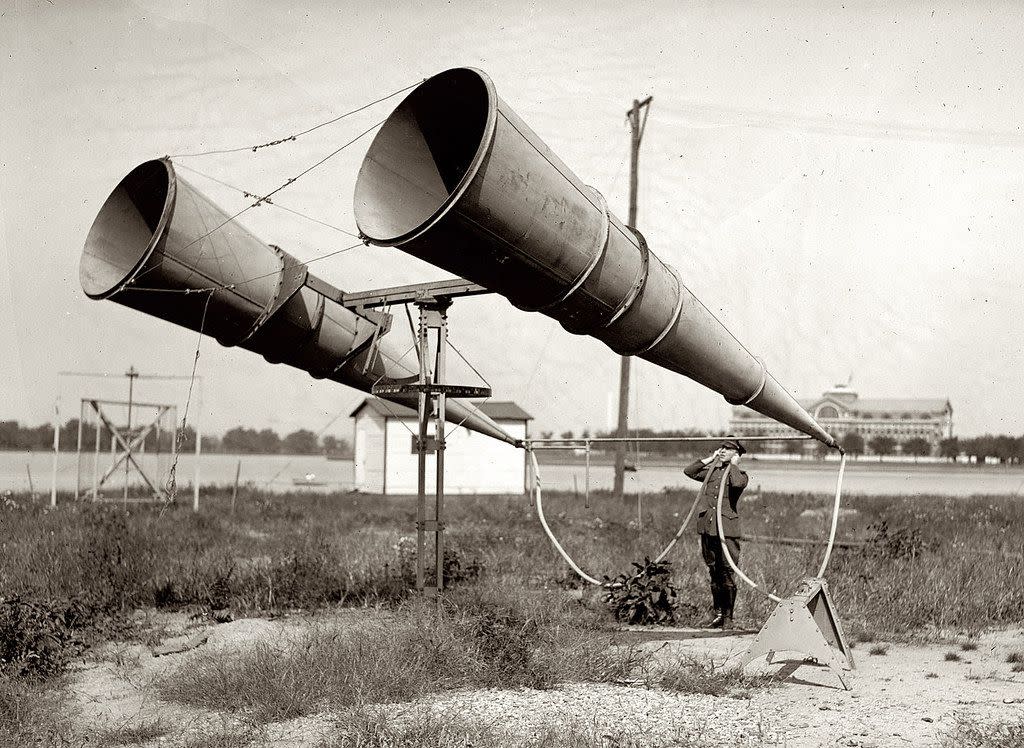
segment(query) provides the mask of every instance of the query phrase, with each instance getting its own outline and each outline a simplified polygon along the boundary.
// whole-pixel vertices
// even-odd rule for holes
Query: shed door
[[[355,429],[353,450],[354,486],[358,489],[363,489],[366,483],[367,439],[365,430],[360,423]]]

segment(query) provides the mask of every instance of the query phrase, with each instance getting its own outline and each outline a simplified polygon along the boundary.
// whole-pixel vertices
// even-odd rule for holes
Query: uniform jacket
[[[726,465],[715,461],[705,466],[700,459],[683,468],[688,477],[703,483],[700,492],[696,522],[696,531],[718,536],[716,524],[717,501],[721,482],[726,472]],[[738,501],[749,481],[747,473],[734,466],[730,471],[722,508],[722,524],[723,536],[729,538],[742,536],[738,510]]]

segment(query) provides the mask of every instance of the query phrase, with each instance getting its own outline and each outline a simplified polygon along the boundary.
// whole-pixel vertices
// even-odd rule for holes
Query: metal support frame
[[[194,374],[188,375],[139,374],[132,365],[127,373],[121,374],[106,372],[63,371],[58,372],[58,381],[65,377],[111,380],[120,376],[128,377],[131,391],[134,380],[171,381],[177,380],[194,382],[196,389],[196,415],[193,421],[196,434],[195,447],[195,461],[193,479],[193,511],[199,512],[200,480],[201,430],[198,417],[202,410],[203,376]],[[60,449],[60,395],[58,394],[54,406],[54,432],[50,506],[57,507],[57,478]],[[96,426],[96,446],[94,460],[92,497],[98,496],[98,481],[102,422],[98,418]],[[171,459],[173,464],[177,455],[178,444],[177,439],[179,433],[176,420],[176,406],[170,406],[175,413],[172,419],[172,448]],[[111,454],[116,456],[117,439],[111,436]],[[81,469],[81,457],[79,449],[78,482],[80,483]],[[142,407],[155,405],[144,403],[134,403],[132,407]],[[81,489],[80,484],[76,489],[76,498]],[[98,401],[114,403],[118,401]],[[373,311],[366,314],[378,314]],[[80,409],[80,420],[83,413]]]
[[[446,400],[448,396],[463,397],[490,397],[490,388],[449,384],[445,381],[448,343],[447,312],[454,298],[491,293],[483,287],[461,279],[394,287],[357,293],[343,293],[336,299],[346,307],[361,313],[373,308],[412,303],[419,309],[419,320],[415,331],[419,370],[415,382],[380,382],[370,390],[373,395],[382,397],[415,393],[418,398],[418,431],[416,439],[416,450],[418,462],[416,530],[417,534],[416,587],[428,597],[436,598],[443,590],[445,512],[444,473],[446,441]],[[432,451],[435,455],[435,478],[433,507],[428,506],[427,471],[427,455]],[[436,330],[436,349],[433,374],[430,370],[430,330]],[[428,575],[428,556],[432,535],[433,571]],[[434,438],[427,435],[432,414],[434,422]]]
[[[832,670],[846,690],[852,690],[851,672],[855,667],[851,649],[847,641],[830,595],[826,581],[822,578],[808,577],[803,580],[794,594],[782,600],[771,614],[747,650],[740,658],[741,668],[764,656],[770,665],[778,652],[796,652]]]
[[[134,455],[142,449],[146,439],[155,431],[160,434],[165,416],[171,414],[172,459],[177,435],[177,428],[174,412],[176,407],[168,404],[96,399],[83,397],[80,402],[79,426],[77,444],[77,477],[74,497],[77,501],[82,495],[83,426],[87,410],[91,409],[96,417],[95,438],[92,481],[89,493],[92,501],[99,501],[99,491],[123,463],[125,467],[125,485],[123,491],[122,502],[129,502],[129,489],[130,469],[133,465],[156,500],[165,500],[168,496],[158,481],[152,481]],[[104,411],[104,406],[126,406],[130,409],[155,409],[155,415],[133,436],[130,418],[123,430],[115,425]],[[111,434],[112,462],[103,475],[99,476],[99,463],[101,435],[104,428]]]

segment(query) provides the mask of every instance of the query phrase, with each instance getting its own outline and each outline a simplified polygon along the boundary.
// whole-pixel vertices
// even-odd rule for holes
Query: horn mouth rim
[[[492,80],[484,71],[473,67],[455,67],[430,77],[410,92],[388,116],[368,148],[357,177],[354,192],[354,211],[356,224],[362,238],[370,244],[381,246],[397,246],[410,242],[426,232],[441,220],[454,207],[469,188],[481,167],[494,139],[497,124],[498,102],[496,90]],[[486,100],[486,113],[483,126],[476,149],[464,173],[445,199],[425,218],[406,230],[390,236],[378,236],[376,228],[370,225],[373,221],[364,207],[368,202],[366,193],[373,190],[370,173],[375,167],[374,154],[386,147],[386,142],[393,137],[389,127],[425,96],[424,90],[447,78],[461,77],[469,74],[473,75],[482,85]]]
[[[165,233],[175,204],[177,191],[175,171],[171,162],[165,158],[141,162],[123,177],[108,195],[93,221],[85,242],[79,265],[79,280],[84,293],[91,299],[100,300],[108,299],[122,290],[126,284],[136,277],[149,260]],[[167,181],[161,184],[164,194],[158,217],[146,243],[140,248],[136,245],[130,249],[126,259],[123,255],[118,263],[111,259],[110,246],[105,250],[101,245],[101,235],[106,229],[104,222],[115,209],[113,202],[123,191],[129,198],[133,179],[153,178],[155,176]]]

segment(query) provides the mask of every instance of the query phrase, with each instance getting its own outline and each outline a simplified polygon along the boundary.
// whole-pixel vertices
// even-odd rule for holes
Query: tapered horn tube
[[[478,70],[459,67],[434,76],[416,88],[387,119],[368,150],[355,186],[355,217],[363,237],[375,245],[394,246],[499,293],[521,309],[543,313],[559,321],[569,332],[594,336],[621,355],[635,355],[686,376],[724,395],[731,404],[744,404],[834,447],[836,440],[821,427],[685,286],[678,274],[649,250],[643,237],[611,214],[602,195],[582,182],[497,95],[490,77]]]
[[[80,282],[85,293],[92,299],[108,299],[187,328],[209,334],[226,346],[239,346],[259,354],[272,363],[282,363],[369,393],[376,382],[412,378],[417,373],[403,365],[380,337],[379,327],[386,333],[385,315],[357,314],[310,286],[317,285],[306,266],[279,248],[264,244],[176,173],[169,159],[147,161],[130,172],[108,197],[90,229],[80,263]],[[452,399],[447,402],[447,416],[465,426],[514,445],[516,440],[484,414]],[[415,408],[415,396],[395,396],[387,399]]]

